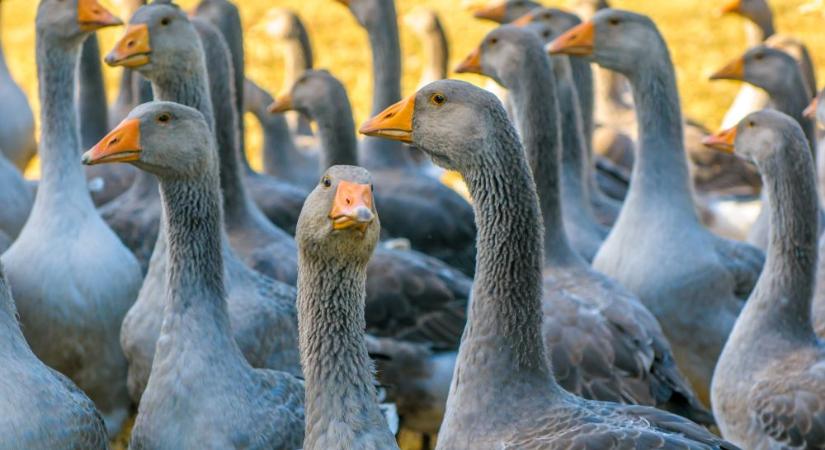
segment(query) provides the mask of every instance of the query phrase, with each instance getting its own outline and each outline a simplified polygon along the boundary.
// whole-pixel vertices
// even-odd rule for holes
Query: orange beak
[[[370,136],[381,137],[392,140],[396,140],[408,143],[412,143],[412,137],[413,119],[415,107],[415,93],[409,97],[389,107],[379,114],[363,124],[359,130],[360,133]]]
[[[745,76],[745,61],[743,56],[732,61],[711,76],[709,80],[720,80],[724,79],[731,80],[744,80]]]
[[[457,73],[470,73],[483,74],[483,70],[481,64],[481,47],[478,47],[470,53],[456,68],[455,71]]]
[[[288,92],[279,96],[272,104],[268,106],[268,113],[273,114],[283,113],[294,109],[291,96]]]
[[[731,129],[721,131],[715,134],[705,137],[702,141],[703,145],[727,153],[734,153],[734,145],[737,133],[736,127],[729,128]]]
[[[112,51],[106,56],[105,61],[109,66],[122,66],[130,68],[136,68],[148,64],[150,61],[151,47],[149,30],[147,24],[136,24],[127,26],[125,35],[116,43]]]
[[[503,23],[506,15],[507,6],[505,1],[501,1],[496,3],[486,5],[477,9],[473,14],[475,18],[489,20],[498,23]]]
[[[722,15],[730,13],[739,13],[741,10],[741,0],[730,0],[723,5],[718,11],[719,14]]]
[[[532,23],[534,19],[534,17],[533,13],[528,13],[523,16],[519,18],[512,22],[510,24],[519,27],[523,27],[528,25]]]
[[[350,0],[335,0],[338,2],[348,7],[350,3]]]
[[[818,105],[819,101],[819,97],[815,97],[809,105],[803,112],[803,116],[811,119],[815,119]]]
[[[123,22],[102,6],[95,0],[78,0],[77,6],[78,12],[77,21],[82,31],[89,32],[111,26],[122,25]]]
[[[91,149],[86,152],[82,155],[82,162],[86,165],[92,165],[115,162],[126,162],[139,160],[142,149],[140,143],[140,121],[137,119],[127,119],[122,122]]]
[[[569,30],[558,37],[547,46],[547,51],[551,54],[565,54],[579,56],[583,56],[592,55],[595,36],[595,25],[590,21],[586,21]]]
[[[362,233],[366,232],[368,226],[374,221],[376,216],[373,210],[373,204],[372,187],[368,184],[361,184],[341,180],[338,185],[329,217],[332,221],[334,231],[354,228]]]

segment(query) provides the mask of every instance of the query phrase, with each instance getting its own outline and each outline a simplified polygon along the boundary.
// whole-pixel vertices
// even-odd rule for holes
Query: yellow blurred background
[[[613,6],[650,15],[660,27],[670,47],[676,67],[685,115],[715,129],[739,86],[734,82],[708,82],[707,77],[727,61],[745,50],[744,19],[736,16],[718,17],[715,13],[722,0],[612,0]],[[368,116],[371,99],[370,51],[365,33],[343,5],[333,0],[234,0],[240,8],[245,31],[246,75],[273,94],[281,91],[283,64],[279,43],[267,35],[265,29],[266,12],[273,7],[291,8],[299,13],[307,26],[315,52],[316,67],[329,69],[347,85],[358,123]],[[2,0],[2,40],[10,70],[30,98],[36,117],[38,109],[36,71],[34,64],[34,20],[37,4],[36,0]],[[432,8],[440,14],[450,40],[452,67],[477,45],[494,24],[477,20],[463,7],[467,0],[396,0],[398,14],[402,15],[419,6]],[[812,0],[771,0],[778,32],[791,34],[805,41],[810,48],[821,78],[825,76],[825,40],[821,37],[825,24],[825,6],[805,7]],[[419,43],[413,34],[400,23],[403,58],[403,92],[408,93],[415,89],[424,63]],[[245,121],[248,131],[247,148],[256,166],[260,155],[261,135],[256,122],[249,115]],[[116,28],[100,32],[101,52],[107,52],[123,30]],[[114,99],[119,70],[105,67],[109,100]],[[102,0],[103,4],[123,16],[116,0]],[[567,0],[544,0],[546,6],[567,6]],[[482,83],[482,77],[458,74],[456,78]],[[189,8],[196,4],[198,0],[179,0],[182,7]],[[29,169],[29,176],[38,174],[35,167]]]

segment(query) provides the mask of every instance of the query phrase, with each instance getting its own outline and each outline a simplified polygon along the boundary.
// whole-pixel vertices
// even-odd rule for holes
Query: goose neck
[[[296,37],[287,39],[284,43],[284,74],[283,91],[288,92],[302,74],[313,67],[313,54],[308,35],[304,26],[300,24],[296,24],[297,28]]]
[[[426,64],[425,69],[422,75],[422,85],[426,84],[430,82],[447,78],[448,72],[449,45],[443,28],[439,21],[433,27],[422,33],[422,41]]]
[[[582,208],[588,208],[591,201],[590,197],[589,186],[584,180],[588,180],[589,172],[587,168],[589,161],[587,157],[588,152],[583,139],[584,132],[579,111],[579,99],[571,77],[559,78],[557,90],[561,121],[561,154],[562,166],[561,176],[562,192],[571,205],[578,205]]]
[[[812,151],[816,148],[817,138],[816,138],[814,122],[803,115],[804,110],[810,101],[807,94],[807,88],[798,65],[793,64],[776,85],[766,89],[774,106],[777,110],[786,114],[795,120],[799,123],[808,139],[809,147]]]
[[[366,325],[364,314],[366,278],[366,264],[354,265],[338,259],[320,259],[301,250],[299,254],[298,299],[299,341],[303,373],[305,377],[307,430],[328,430],[332,425],[349,427],[354,434],[372,430],[376,432],[386,431],[386,426],[379,410],[377,397],[372,380],[372,364],[368,355],[363,333]],[[319,437],[316,431],[307,434],[306,448],[315,448],[313,441]]]
[[[82,48],[78,73],[79,79],[77,95],[81,137],[82,148],[90,148],[98,142],[108,132],[108,115],[102,70],[99,46],[97,35],[93,33],[85,41]]]
[[[263,130],[264,137],[263,154],[263,162],[267,173],[277,173],[287,167],[291,167],[291,161],[290,156],[295,155],[298,151],[295,147],[288,124],[284,115],[280,114],[273,115],[255,108],[253,111],[260,123]],[[241,158],[243,163],[244,158]]]
[[[698,223],[693,201],[683,140],[683,128],[681,111],[673,66],[663,41],[660,45],[665,48],[665,54],[654,63],[638,67],[635,72],[628,75],[632,88],[638,122],[638,143],[630,187],[624,209],[641,211],[651,207],[656,208],[665,208],[673,216]]]
[[[82,40],[67,41],[54,39],[38,32],[36,45],[37,49],[36,55],[41,106],[40,116],[41,122],[41,135],[39,149],[41,161],[41,179],[35,204],[35,211],[39,211],[41,207],[51,208],[54,202],[64,205],[67,201],[84,210],[94,209],[86,184],[84,171],[79,159],[81,153],[77,115],[74,100],[76,72]]]
[[[507,84],[513,98],[517,122],[528,161],[532,170],[544,225],[544,261],[549,264],[569,263],[576,260],[576,255],[570,246],[564,228],[562,216],[560,156],[561,149],[560,118],[555,78],[552,74],[548,57],[531,58],[531,62],[505,76]]]
[[[322,147],[321,164],[320,171],[323,172],[328,168],[334,165],[358,165],[357,143],[354,131],[355,127],[350,105],[348,100],[344,98],[336,99],[333,95],[328,100],[335,102],[331,111],[315,116]]]
[[[771,12],[766,12],[749,19],[745,25],[745,34],[748,47],[753,47],[763,42],[775,34],[773,16]]]
[[[576,91],[580,106],[579,108],[583,132],[584,141],[587,148],[589,164],[592,154],[592,142],[594,127],[594,79],[592,67],[588,61],[581,57],[571,56],[569,58],[573,80],[575,84]]]
[[[212,105],[207,84],[208,79],[205,67],[202,62],[197,69],[182,71],[174,70],[166,71],[153,79],[152,84],[154,98],[159,101],[170,101],[194,108],[201,112],[204,116],[210,129],[214,130],[215,124]]]

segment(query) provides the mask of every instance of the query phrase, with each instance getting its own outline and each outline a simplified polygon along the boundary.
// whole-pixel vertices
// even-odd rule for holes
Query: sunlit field
[[[241,10],[245,30],[246,76],[276,95],[282,91],[283,67],[280,43],[266,34],[267,10],[276,7],[291,8],[300,14],[308,28],[314,49],[316,67],[327,69],[341,79],[348,89],[358,124],[368,117],[372,94],[370,51],[366,34],[343,5],[333,0],[235,0]],[[716,11],[722,0],[612,0],[613,6],[650,15],[660,27],[670,47],[676,70],[685,115],[713,130],[719,125],[727,107],[737,92],[739,83],[725,81],[709,82],[708,75],[745,50],[744,19],[734,16],[718,17]],[[27,94],[37,117],[39,109],[36,70],[34,63],[34,19],[38,1],[34,0],[2,0],[2,43],[11,72]],[[467,0],[396,0],[398,14],[402,15],[417,7],[426,6],[439,12],[450,40],[450,59],[452,68],[477,45],[494,24],[476,20],[466,9]],[[797,36],[809,46],[821,79],[825,80],[825,5],[809,0],[771,0],[778,32]],[[403,93],[411,93],[418,83],[424,61],[416,37],[400,23],[403,60]],[[247,132],[247,150],[255,166],[259,167],[261,134],[256,121],[248,115],[245,121]],[[122,27],[100,32],[102,51],[107,52],[122,32]],[[105,67],[109,100],[114,99],[120,70]],[[474,75],[454,75],[460,79],[481,84],[486,80]],[[102,0],[103,4],[117,13],[122,12],[116,0]],[[544,0],[546,6],[566,6],[566,1]],[[36,160],[26,173],[35,178],[38,173]],[[184,8],[194,7],[198,0],[180,0]],[[114,446],[122,449],[127,439],[125,435]],[[405,442],[405,448],[418,448]]]

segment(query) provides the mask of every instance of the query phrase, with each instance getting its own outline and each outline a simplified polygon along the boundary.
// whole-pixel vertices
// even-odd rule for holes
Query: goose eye
[[[167,113],[162,113],[157,117],[157,121],[160,123],[166,123],[170,121],[171,119],[171,115]]]
[[[445,103],[446,101],[446,97],[442,94],[438,93],[431,95],[430,101],[434,104],[439,106]]]
[[[753,56],[756,60],[760,60],[764,59],[764,54],[760,53],[757,54]]]
[[[608,20],[608,22],[609,24],[614,26],[620,24],[620,19],[616,18],[612,18]]]
[[[542,34],[543,37],[545,38],[549,38],[551,33],[548,31],[544,31]]]
[[[322,184],[327,188],[331,187],[332,183],[330,178],[328,177],[324,177],[322,180]]]
[[[552,17],[552,13],[546,13],[543,15],[543,19],[546,20],[550,20]]]
[[[753,128],[756,125],[754,121],[753,122],[752,120],[748,122],[747,125],[749,128]]]
[[[171,23],[171,19],[167,17],[165,17],[161,19],[160,23],[162,26],[166,26],[170,24]]]
[[[492,45],[495,45],[498,41],[498,39],[494,37],[495,38],[491,38],[489,42],[491,46]]]
[[[374,192],[374,186],[372,183],[370,186],[371,192]]]

